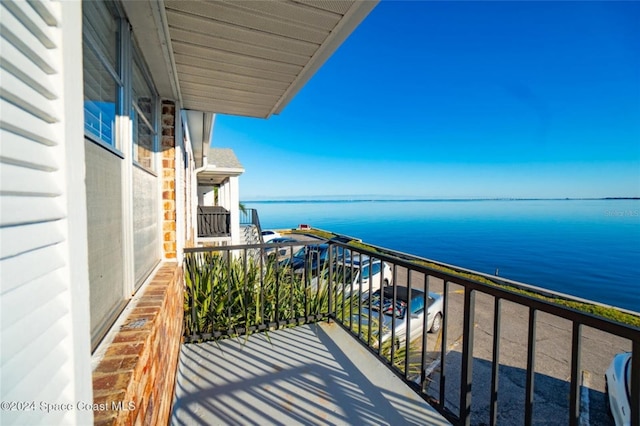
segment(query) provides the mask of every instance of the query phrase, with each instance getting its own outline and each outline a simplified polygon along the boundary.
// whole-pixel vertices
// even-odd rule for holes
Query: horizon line
[[[395,202],[420,201],[557,201],[600,200],[640,200],[640,197],[538,197],[454,197],[450,198],[432,197],[406,197],[362,196],[309,196],[305,197],[292,197],[274,198],[252,199],[241,200],[242,203],[294,203],[317,202]]]

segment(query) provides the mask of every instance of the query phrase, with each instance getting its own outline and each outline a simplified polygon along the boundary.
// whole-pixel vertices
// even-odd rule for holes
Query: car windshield
[[[327,245],[310,245],[302,248],[295,253],[293,257],[299,259],[303,260],[306,258],[312,259],[314,261],[318,260],[322,262],[327,261],[329,257],[329,250]],[[342,247],[337,247],[337,250],[334,251],[333,255],[336,260],[344,256],[345,251]]]
[[[349,283],[353,283],[357,280],[359,280],[358,275],[360,268],[358,265],[350,264],[344,264],[346,265],[339,264],[337,267],[336,272],[339,282]],[[368,279],[370,275],[370,268],[368,263],[367,265],[362,267],[362,279]],[[378,273],[380,268],[378,264],[373,264],[373,271],[374,275]]]
[[[293,257],[299,259],[304,259],[306,255],[306,249],[307,248],[303,247],[295,253]]]
[[[381,267],[381,263],[377,261],[372,264],[372,265],[368,263],[362,268],[362,275],[363,279],[365,279],[369,278],[371,272],[374,276],[380,273]]]

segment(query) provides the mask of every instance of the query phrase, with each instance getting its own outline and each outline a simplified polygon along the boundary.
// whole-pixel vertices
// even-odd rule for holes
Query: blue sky
[[[215,123],[213,145],[232,148],[247,171],[240,178],[241,200],[349,196],[382,196],[454,198],[465,197],[577,197],[640,196],[640,2],[486,2],[382,1],[280,114],[267,120],[219,115]]]

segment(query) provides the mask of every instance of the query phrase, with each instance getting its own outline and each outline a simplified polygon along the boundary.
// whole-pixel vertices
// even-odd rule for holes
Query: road
[[[572,322],[539,311],[536,318],[536,337],[533,423],[543,425],[566,425],[569,421],[569,407]],[[524,408],[526,377],[527,343],[529,312],[528,308],[504,300],[501,304],[500,359],[498,394],[498,425],[520,425],[524,423]],[[615,353],[631,350],[631,343],[627,340],[592,328],[582,327],[582,387],[581,391],[582,403],[581,422],[585,425],[612,425],[605,403],[605,389],[604,373]],[[494,298],[479,292],[476,296],[474,330],[472,380],[473,391],[472,410],[472,424],[477,425],[489,424],[490,409],[491,365],[493,349]],[[464,298],[464,288],[450,282],[447,297],[448,308],[445,368],[446,375],[445,404],[453,413],[458,413],[462,346],[462,329]],[[441,332],[436,335],[427,335],[428,364],[426,369],[431,372],[427,394],[439,400],[440,374],[440,347],[442,336]],[[420,363],[421,338],[412,344],[411,363]],[[429,281],[429,291],[443,294],[443,281],[432,277]],[[424,278],[422,274],[411,273],[411,288],[424,288]],[[407,271],[398,266],[396,283],[405,287],[408,283]]]

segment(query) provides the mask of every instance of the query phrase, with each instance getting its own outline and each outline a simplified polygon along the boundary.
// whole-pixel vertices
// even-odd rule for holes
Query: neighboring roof
[[[180,100],[183,108],[198,111],[266,118],[273,114],[277,115],[377,4],[377,1],[322,1],[318,0],[276,1],[249,0],[232,2],[203,2],[187,0],[165,0],[164,2],[146,1],[124,1],[124,6],[142,52],[150,66],[152,74],[161,96]]]
[[[233,150],[229,148],[223,148],[209,147],[207,162],[209,167],[209,164],[218,168],[239,169],[244,170],[242,165],[237,158]]]
[[[205,167],[197,173],[197,178],[199,182],[213,185],[221,183],[229,177],[241,175],[245,171],[232,149],[228,148],[219,148],[209,147],[207,156],[205,160]]]

